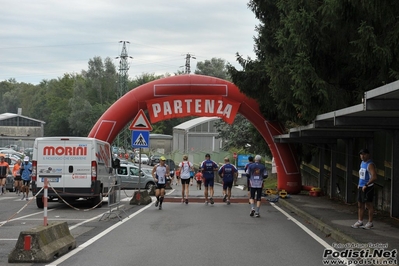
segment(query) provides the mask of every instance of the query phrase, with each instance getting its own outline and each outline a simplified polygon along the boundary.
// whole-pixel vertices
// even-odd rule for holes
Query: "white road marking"
[[[308,228],[293,217],[279,207],[273,203],[271,202],[270,204],[279,211],[292,221],[304,231],[319,243],[324,247],[324,248],[333,250],[335,252],[337,251],[330,245],[314,233],[310,230]],[[338,257],[338,258],[346,263],[345,265],[348,265],[348,261],[346,258]]]
[[[149,208],[154,204],[151,203],[139,210],[132,214],[127,218],[115,224],[102,232],[94,237],[90,239],[73,250],[58,259],[50,264],[45,265],[48,266],[55,266],[62,263],[68,259],[82,250],[89,246],[93,243],[100,239],[107,234],[118,227],[131,219],[140,213]],[[97,217],[93,217],[91,220],[95,218],[99,217],[98,215]]]

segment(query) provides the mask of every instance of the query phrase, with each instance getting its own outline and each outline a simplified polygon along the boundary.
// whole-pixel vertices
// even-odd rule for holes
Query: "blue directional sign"
[[[139,131],[133,130],[132,133],[131,143],[133,148],[149,148],[149,131]]]

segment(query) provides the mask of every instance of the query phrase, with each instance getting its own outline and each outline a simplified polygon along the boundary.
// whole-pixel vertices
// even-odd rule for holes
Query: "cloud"
[[[255,27],[258,23],[254,15],[247,7],[247,0],[220,0],[216,1],[200,0],[181,1],[177,0],[93,1],[95,0],[77,1],[24,0],[14,1],[5,0],[0,11],[0,59],[0,80],[14,78],[19,82],[38,84],[41,80],[62,77],[64,73],[78,73],[83,69],[87,69],[88,60],[96,56],[115,58],[121,53],[122,46],[119,41],[129,41],[128,54],[134,58],[130,62],[129,76],[133,77],[145,73],[163,74],[176,72],[185,62],[185,53],[192,53],[197,59],[192,61],[191,69],[194,70],[196,62],[210,59],[214,57],[223,59],[239,67],[235,60],[236,51],[245,56],[254,57],[253,49],[255,32]],[[116,58],[114,64],[118,65]]]

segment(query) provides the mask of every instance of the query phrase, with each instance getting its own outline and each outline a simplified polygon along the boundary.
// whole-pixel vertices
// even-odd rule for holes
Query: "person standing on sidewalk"
[[[261,161],[262,157],[260,155],[256,155],[254,159],[255,162],[249,165],[247,171],[250,177],[250,195],[251,193],[250,199],[251,207],[250,216],[252,217],[254,216],[258,218],[260,217],[259,211],[260,211],[261,200],[263,185],[263,180],[267,178],[268,174],[266,167],[261,163]],[[256,200],[256,209],[255,206],[255,198]],[[255,196],[256,193],[256,198]]]
[[[253,156],[249,156],[248,158],[248,162],[245,166],[244,169],[245,173],[247,173],[248,166],[253,163],[254,163],[254,159]],[[250,203],[250,175],[248,174],[246,174],[247,177],[247,185],[248,195],[249,205]]]
[[[22,187],[22,180],[20,170],[22,162],[21,159],[18,159],[16,163],[15,163],[13,167],[12,174],[14,178],[14,185],[16,193],[19,197]]]
[[[230,158],[224,158],[224,162],[225,164],[220,168],[218,172],[219,176],[223,179],[223,192],[224,196],[223,198],[223,202],[226,202],[226,197],[227,199],[227,205],[230,205],[231,191],[233,184],[234,180],[236,179],[238,175],[238,171],[236,167],[232,164],[230,164],[229,159]]]
[[[205,160],[201,163],[201,169],[203,177],[204,183],[204,188],[205,204],[208,205],[208,186],[209,188],[210,197],[209,200],[212,205],[214,204],[213,195],[214,197],[214,175],[217,170],[218,170],[218,166],[215,162],[211,160],[211,158],[210,154],[206,154],[205,156]]]
[[[2,154],[0,157],[0,195],[4,194],[6,189],[6,180],[7,176],[10,171],[10,169],[9,165],[5,160],[5,158]]]
[[[32,165],[29,161],[29,157],[25,155],[24,159],[24,163],[21,165],[20,172],[23,184],[22,189],[22,199],[20,200],[26,199],[26,201],[29,201],[30,183],[31,181]]]
[[[373,205],[374,187],[374,183],[377,179],[376,167],[370,156],[370,152],[366,149],[362,149],[359,153],[361,161],[359,173],[358,194],[358,221],[352,225],[352,228],[358,228],[371,229],[373,226],[373,215],[374,209]],[[368,211],[368,222],[363,227],[363,222],[365,207],[367,207]]]
[[[153,170],[152,171],[152,175],[156,184],[156,186],[155,195],[157,200],[155,204],[155,208],[159,206],[159,211],[160,209],[161,211],[165,193],[165,189],[167,181],[167,177],[169,177],[170,173],[170,171],[169,166],[165,164],[166,160],[165,156],[161,156],[160,159],[160,163],[154,166]]]
[[[189,190],[190,180],[192,185],[192,180],[190,176],[190,172],[193,171],[193,163],[192,163],[188,161],[188,157],[189,156],[185,155],[183,157],[183,161],[179,163],[178,168],[179,166],[178,170],[180,173],[180,178],[182,186],[182,197],[181,202],[184,203],[184,201],[187,205],[188,203]]]

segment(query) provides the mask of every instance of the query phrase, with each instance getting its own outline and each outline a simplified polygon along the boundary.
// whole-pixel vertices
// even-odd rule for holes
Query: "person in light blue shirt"
[[[32,169],[32,165],[29,161],[29,157],[27,156],[25,156],[23,165],[21,163],[20,173],[23,184],[22,187],[22,200],[25,199],[27,200],[25,201],[29,201],[29,196],[31,177]]]

